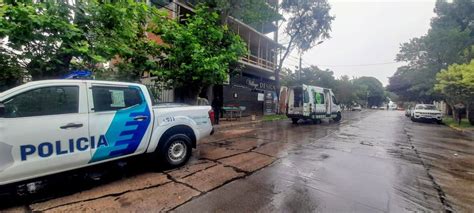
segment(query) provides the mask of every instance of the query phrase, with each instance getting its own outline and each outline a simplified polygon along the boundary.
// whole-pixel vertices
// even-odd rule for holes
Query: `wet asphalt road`
[[[56,196],[46,196],[7,210],[60,212],[69,211],[160,211],[193,212],[363,212],[450,211],[465,212],[474,211],[474,138],[457,132],[445,126],[425,123],[413,123],[399,111],[364,111],[344,113],[341,123],[324,122],[316,125],[308,123],[293,125],[289,121],[267,122],[223,130],[201,142],[188,166],[174,170],[153,170],[136,168],[147,168],[154,162],[142,161],[130,163],[123,177],[76,189]]]
[[[255,137],[268,139],[278,143],[291,143],[298,144],[286,156],[268,167],[246,178],[231,183],[191,201],[176,209],[179,212],[214,212],[218,211],[247,212],[253,211],[302,212],[394,212],[417,211],[474,211],[473,186],[474,146],[472,138],[461,135],[444,126],[424,123],[413,123],[403,116],[401,112],[391,111],[372,112],[351,113],[342,124],[288,126],[283,124],[270,127],[274,131],[261,130]],[[453,159],[441,159],[441,153],[452,155],[458,152],[465,157],[460,163]],[[454,177],[447,178],[445,173],[453,163],[463,168],[449,173]],[[443,185],[449,186],[453,180],[458,187],[443,191]],[[445,171],[434,171],[433,164]],[[455,143],[455,147],[444,143]],[[459,198],[460,202],[452,203]]]

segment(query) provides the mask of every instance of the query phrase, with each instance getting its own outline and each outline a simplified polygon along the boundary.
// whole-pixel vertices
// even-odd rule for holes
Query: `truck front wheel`
[[[191,143],[191,139],[187,135],[183,134],[176,134],[169,137],[166,142],[160,150],[160,156],[162,160],[167,166],[172,168],[179,167],[183,165],[188,161],[190,157],[192,152]]]
[[[342,118],[341,112],[338,112],[336,117],[332,119],[334,120],[332,121],[339,122]]]

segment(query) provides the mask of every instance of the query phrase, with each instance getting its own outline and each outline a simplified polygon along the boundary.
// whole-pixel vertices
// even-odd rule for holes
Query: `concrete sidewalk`
[[[215,130],[224,129],[232,127],[246,126],[246,125],[259,123],[263,121],[263,116],[256,116],[255,121],[254,119],[253,121],[251,116],[245,116],[247,117],[243,117],[231,120],[226,118],[221,118],[218,125],[214,125]]]

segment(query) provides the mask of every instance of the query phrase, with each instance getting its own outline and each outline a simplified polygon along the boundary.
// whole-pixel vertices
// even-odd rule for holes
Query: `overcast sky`
[[[337,16],[332,25],[331,39],[327,40],[305,53],[303,57],[303,66],[316,65],[324,69],[328,68],[334,71],[336,78],[346,74],[351,77],[370,76],[377,77],[386,87],[389,77],[393,75],[400,63],[394,63],[395,57],[399,50],[400,43],[407,42],[410,38],[422,36],[428,32],[431,17],[435,16],[433,11],[435,0],[329,0],[332,7],[331,14]],[[298,63],[296,50],[285,63],[286,67],[294,68]]]

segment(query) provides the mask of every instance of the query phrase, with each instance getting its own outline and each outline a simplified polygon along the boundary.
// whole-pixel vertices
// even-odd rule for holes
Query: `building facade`
[[[272,114],[276,113],[278,106],[277,100],[275,76],[277,65],[277,59],[278,51],[281,46],[277,41],[278,26],[274,22],[262,23],[256,28],[230,16],[227,22],[230,29],[240,36],[247,45],[248,50],[248,54],[239,60],[241,67],[231,75],[229,75],[229,80],[221,85],[214,85],[204,89],[200,95],[201,98],[207,98],[211,103],[214,98],[219,97],[223,103],[223,107],[238,107],[244,110],[242,115],[253,115]],[[171,18],[184,18],[188,14],[192,14],[194,1],[190,0],[151,0],[150,3],[154,6],[168,10]],[[267,5],[277,11],[278,0],[267,0]],[[149,38],[161,42],[160,38],[150,34]]]

